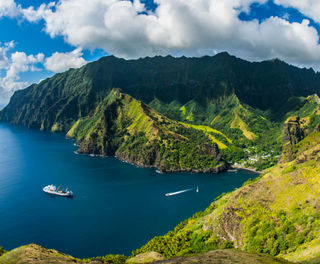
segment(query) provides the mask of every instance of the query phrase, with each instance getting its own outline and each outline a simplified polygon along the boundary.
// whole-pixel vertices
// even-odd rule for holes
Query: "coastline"
[[[257,170],[253,168],[245,167],[238,165],[230,165],[230,168],[233,169],[239,169],[246,170],[252,172],[253,172],[260,175],[264,174],[265,173],[261,171],[257,171]]]
[[[226,172],[228,168],[228,164],[224,163],[217,166],[213,168],[197,169],[165,169],[158,166],[154,164],[150,165],[147,165],[140,162],[135,162],[126,158],[126,157],[119,155],[119,153],[116,153],[116,154],[112,156],[122,162],[129,164],[138,168],[145,168],[154,169],[159,173],[161,174],[166,173],[197,173],[201,174],[206,173],[212,173],[216,174],[219,173]],[[85,155],[93,157],[101,157],[105,158],[110,156],[99,154],[93,154],[89,152],[79,152],[79,149],[73,152],[76,154]]]
[[[213,173],[218,174],[216,173],[226,172],[228,167],[226,163],[222,164],[219,165],[213,168],[197,169],[166,169],[158,166],[154,164],[150,165],[147,165],[140,162],[138,163],[131,160],[116,153],[114,157],[123,162],[130,164],[139,168],[147,168],[154,169],[159,173],[161,174],[166,173],[197,173],[201,174],[206,173]]]

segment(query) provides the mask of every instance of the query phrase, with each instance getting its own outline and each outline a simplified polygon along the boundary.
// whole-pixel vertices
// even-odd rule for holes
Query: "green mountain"
[[[320,92],[320,74],[315,72],[311,69],[300,69],[277,60],[253,63],[239,59],[226,53],[221,53],[213,57],[191,58],[158,57],[133,60],[125,60],[110,56],[88,64],[78,69],[71,69],[64,73],[57,74],[24,90],[18,91],[13,95],[9,104],[1,113],[1,120],[24,125],[29,127],[50,130],[68,131],[75,121],[92,113],[98,105],[108,94],[114,88],[121,88],[122,91],[147,104],[151,104],[153,108],[173,119],[182,118],[193,122],[210,124],[221,108],[223,108],[230,97],[231,102],[235,95],[240,102],[256,109],[268,110],[272,113],[277,113],[291,96],[306,96]]]
[[[310,69],[300,69],[278,60],[251,63],[237,58],[226,53],[221,53],[213,57],[191,58],[158,57],[133,60],[125,60],[110,56],[88,64],[78,69],[71,69],[67,72],[58,74],[26,89],[16,92],[12,97],[9,104],[0,113],[0,120],[38,129],[67,132],[76,124],[97,115],[97,109],[102,107],[113,88],[119,88],[125,93],[148,105],[168,119],[179,121],[203,132],[207,130],[220,132],[212,135],[219,147],[224,160],[244,166],[250,166],[260,170],[275,165],[282,150],[282,125],[289,116],[296,115],[303,119],[306,115],[310,117],[310,125],[317,120],[317,116],[311,117],[320,101],[316,94],[320,92],[320,74]],[[121,149],[116,153],[120,146],[108,146],[107,150],[101,150],[101,146],[96,149],[91,146],[86,149],[83,142],[80,149],[84,153],[91,153],[106,155],[116,154],[123,155],[122,159],[133,161],[134,157],[129,157]],[[137,163],[142,162],[137,158]]]
[[[222,160],[217,143],[223,146],[223,144],[213,136],[220,131],[212,131],[202,132],[188,125],[171,120],[160,114],[145,104],[122,92],[118,89],[113,89],[109,94],[96,108],[92,115],[79,119],[68,132],[67,136],[76,139],[79,146],[79,153],[100,155],[107,156],[114,155],[123,160],[137,165],[143,167],[156,167],[163,172],[175,171],[210,172],[218,172],[226,169],[226,164]]]

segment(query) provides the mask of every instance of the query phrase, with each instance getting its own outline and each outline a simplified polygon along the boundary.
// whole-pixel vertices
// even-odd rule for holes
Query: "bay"
[[[88,257],[117,253],[129,255],[131,251],[141,246],[155,236],[164,234],[173,228],[183,220],[204,209],[221,193],[231,191],[240,186],[247,180],[256,176],[254,173],[241,170],[236,173],[206,174],[189,174],[185,173],[159,174],[153,169],[142,169],[110,157],[106,158],[75,154],[77,147],[62,134],[38,131],[0,123],[0,245],[8,250],[25,244],[36,243],[48,248],[53,248],[76,257]],[[41,188],[49,184],[71,188],[75,195],[74,198],[52,196],[44,193]],[[167,197],[166,193],[195,187],[199,185],[199,192],[191,191],[178,195]]]

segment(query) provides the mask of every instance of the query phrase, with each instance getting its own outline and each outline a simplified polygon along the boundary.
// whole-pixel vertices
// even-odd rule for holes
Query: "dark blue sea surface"
[[[175,227],[181,221],[204,209],[220,194],[234,189],[250,178],[256,175],[246,171],[235,173],[209,174],[188,174],[184,173],[166,174],[160,174],[152,169],[141,169],[113,158],[94,157],[74,154],[77,148],[72,140],[67,140],[63,134],[57,134],[32,130],[0,123],[0,245],[7,249],[30,243],[36,243],[49,248],[53,248],[77,257],[86,257],[116,253],[129,254],[155,236],[164,234]],[[73,199],[48,195],[41,190],[47,184],[61,185],[72,189],[75,195]],[[199,192],[191,191],[176,196],[166,197],[166,193],[190,188],[199,186]]]

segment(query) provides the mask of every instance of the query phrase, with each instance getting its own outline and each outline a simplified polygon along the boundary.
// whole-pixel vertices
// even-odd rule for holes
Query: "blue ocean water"
[[[255,178],[255,174],[245,171],[234,173],[210,174],[188,174],[184,173],[166,174],[160,174],[151,169],[141,169],[113,158],[93,157],[75,154],[76,147],[71,140],[67,140],[63,134],[57,134],[32,130],[0,123],[0,245],[6,249],[10,249],[24,244],[35,243],[67,253],[77,257],[89,257],[114,253],[129,254],[155,236],[164,234],[175,227],[181,221],[204,209],[220,194],[234,189],[250,178]],[[62,197],[52,196],[44,193],[41,188],[49,184],[60,185],[71,188],[75,195],[73,199]],[[177,191],[199,186],[199,192],[192,191],[166,198],[165,193]]]

